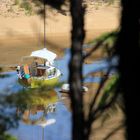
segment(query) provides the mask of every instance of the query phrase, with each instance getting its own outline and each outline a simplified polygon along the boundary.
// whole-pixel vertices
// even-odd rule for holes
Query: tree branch
[[[118,96],[118,93],[115,93],[115,94],[112,98],[110,102],[101,107],[99,107],[94,111],[92,113],[91,117],[94,119],[98,119],[105,110],[106,110],[110,107],[111,107],[112,104],[115,103],[116,100]],[[93,114],[94,114],[94,115],[93,116]]]
[[[124,122],[123,124],[121,124],[110,132],[103,140],[107,140],[118,131],[124,127],[125,126]]]
[[[105,83],[108,79],[108,76],[112,68],[113,67],[110,67],[107,73],[105,78],[103,78],[97,91],[95,94],[95,96],[93,100],[90,105],[89,113],[92,112],[92,110],[98,97],[101,92],[100,92]],[[91,114],[89,114],[89,115],[90,115]]]
[[[83,56],[83,59],[86,59],[88,57],[98,49],[107,39],[111,37],[116,38],[116,37],[118,33],[119,32],[115,31],[110,33],[106,35],[105,35],[102,37],[96,40],[95,39],[96,43],[95,44],[89,52]]]

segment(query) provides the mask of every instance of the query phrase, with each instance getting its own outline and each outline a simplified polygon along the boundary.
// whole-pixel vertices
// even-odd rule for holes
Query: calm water
[[[55,92],[58,99],[56,102],[55,107],[55,111],[49,111],[49,113],[44,113],[44,108],[37,109],[31,108],[26,110],[24,115],[26,119],[24,120],[26,121],[20,121],[19,123],[19,127],[16,129],[12,129],[8,131],[11,134],[15,136],[20,140],[71,140],[71,113],[60,99],[61,97],[61,93],[59,92],[60,88],[56,88],[52,91]],[[10,93],[16,92],[23,89],[23,88],[17,81],[16,71],[12,71],[14,72],[10,72],[4,73],[9,75],[9,76],[3,79],[0,78],[0,94],[12,94]],[[110,62],[107,60],[103,60],[95,62],[91,64],[84,64],[83,69],[83,74],[86,75],[91,72],[103,71],[107,71],[108,68],[111,64],[112,66],[117,64],[117,59],[115,58],[110,61]],[[63,74],[60,79],[61,82],[67,82],[68,76],[68,63],[70,58],[69,49],[67,49],[66,48],[64,57],[60,59],[55,62],[56,67],[61,70],[62,74]],[[89,77],[84,80],[84,82],[100,82],[101,78],[97,77]],[[55,120],[55,122],[51,124],[44,126],[44,128],[39,124],[41,124],[48,121],[51,119]],[[42,119],[37,123],[32,124],[34,123],[32,122],[38,122],[36,121],[43,117],[43,122]],[[113,69],[111,73],[115,72]]]

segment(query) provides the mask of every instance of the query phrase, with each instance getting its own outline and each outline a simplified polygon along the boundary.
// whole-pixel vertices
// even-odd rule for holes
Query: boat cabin
[[[45,48],[44,49],[32,52],[30,56],[26,56],[22,58],[22,62],[21,66],[18,66],[17,68],[18,76],[21,80],[22,78],[29,79],[31,77],[47,77],[49,78],[55,75],[56,73],[56,69],[53,65],[54,59],[56,58],[56,54],[53,53],[49,51]]]

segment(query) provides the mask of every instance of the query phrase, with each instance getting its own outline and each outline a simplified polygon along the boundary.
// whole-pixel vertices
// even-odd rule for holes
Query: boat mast
[[[46,21],[45,23],[46,19],[46,11],[45,0],[43,0],[44,2],[44,48],[46,48],[46,23],[45,25]]]
[[[44,6],[44,48],[46,48],[46,11],[45,0],[43,0]],[[44,67],[46,62],[44,59]]]

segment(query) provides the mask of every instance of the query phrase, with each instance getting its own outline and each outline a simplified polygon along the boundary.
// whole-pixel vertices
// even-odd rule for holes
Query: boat
[[[45,48],[44,48],[40,50],[33,51],[30,56],[26,56],[22,57],[22,64],[17,66],[17,74],[19,83],[26,87],[35,88],[37,88],[41,86],[54,86],[57,84],[58,84],[61,73],[59,69],[58,69],[54,66],[54,62],[57,56],[56,54],[52,52]]]
[[[61,92],[66,93],[70,92],[70,85],[68,83],[64,83],[66,84],[63,84],[61,88]],[[87,92],[88,90],[88,88],[84,86],[82,86],[82,90],[83,92]]]
[[[37,88],[41,86],[54,86],[59,83],[59,78],[61,75],[61,71],[54,66],[54,61],[57,56],[56,54],[48,50],[46,46],[47,42],[46,41],[46,21],[45,23],[46,15],[46,7],[44,2],[44,48],[40,50],[33,51],[30,56],[26,56],[22,58],[22,64],[17,66],[17,71],[18,79],[19,83],[20,83],[24,86],[32,88]]]

